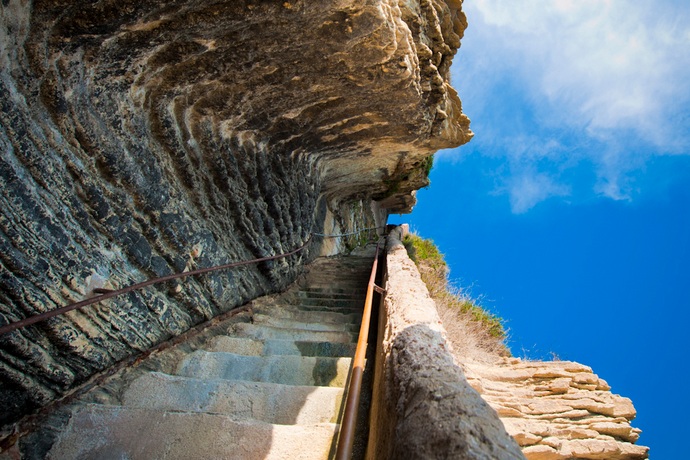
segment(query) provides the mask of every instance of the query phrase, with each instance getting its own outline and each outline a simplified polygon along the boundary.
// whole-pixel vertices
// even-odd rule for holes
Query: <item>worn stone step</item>
[[[363,298],[366,294],[367,285],[367,281],[344,285],[335,285],[326,283],[325,285],[312,285],[315,289],[310,291],[312,295],[332,296],[342,298],[355,298],[359,297]],[[306,288],[302,286],[298,292],[302,291]],[[302,297],[309,297],[305,293]]]
[[[321,304],[352,305],[363,305],[366,298],[364,295],[355,297],[348,296],[346,297],[335,297],[322,294],[316,294],[309,297],[301,296],[296,296],[292,297],[286,296],[285,299],[288,300],[290,304],[303,304],[307,305],[314,304]]]
[[[370,259],[362,258],[357,260],[353,259],[327,260],[328,259],[316,260],[308,266],[308,276],[319,275],[325,273],[342,274],[340,273],[353,274],[358,274],[365,273],[370,270],[374,260],[373,257]]]
[[[254,325],[267,326],[291,329],[299,329],[307,331],[322,331],[355,332],[359,332],[359,325],[348,323],[318,322],[313,322],[301,321],[293,319],[273,317],[268,315],[260,314],[254,314]]]
[[[296,295],[301,298],[323,297],[342,298],[359,298],[363,299],[367,293],[365,288],[350,292],[335,292],[331,290],[323,290],[301,289],[295,292]]]
[[[358,286],[355,288],[342,288],[338,287],[333,284],[319,287],[314,285],[304,286],[297,292],[308,292],[316,294],[338,295],[345,296],[365,296],[368,279],[362,286]]]
[[[364,278],[354,279],[340,278],[336,283],[332,280],[339,275],[325,275],[322,279],[311,280],[308,284],[301,285],[301,289],[320,290],[326,292],[329,290],[333,290],[333,292],[354,293],[360,292],[367,287],[369,279],[368,277]]]
[[[351,358],[306,357],[300,356],[247,356],[224,352],[210,352],[202,350],[197,350],[184,358],[177,368],[176,374],[182,376],[211,379],[242,380],[257,382],[267,382],[280,383],[288,385],[307,385],[341,387],[345,386],[351,363]]]
[[[320,342],[342,342],[347,343],[357,341],[358,333],[335,331],[309,331],[298,329],[273,327],[271,326],[261,326],[256,324],[246,323],[236,323],[231,328],[231,335],[234,334],[242,336],[268,340],[274,339],[281,340],[309,341]]]
[[[310,285],[316,285],[325,284],[330,286],[333,285],[339,287],[344,284],[363,283],[366,285],[370,275],[369,273],[353,273],[344,272],[341,270],[319,270],[317,273],[310,273],[307,279]]]
[[[325,272],[332,272],[336,274],[345,273],[358,274],[370,270],[374,260],[373,257],[370,259],[360,259],[356,260],[352,259],[342,259],[338,261],[330,260],[317,260],[310,264],[308,275],[327,273]]]
[[[320,285],[318,284],[334,285],[349,284],[353,282],[359,282],[364,281],[365,285],[370,275],[370,267],[357,269],[327,268],[324,267],[320,268],[312,268],[304,280],[306,285]]]
[[[328,312],[344,314],[361,314],[363,310],[363,305],[360,307],[335,307],[324,305],[296,305],[295,307],[299,310],[311,312]]]
[[[339,285],[336,287],[327,284],[323,286],[319,286],[311,285],[313,286],[321,292],[313,291],[313,295],[321,294],[327,296],[338,296],[344,298],[355,298],[359,297],[364,298],[366,294],[367,281],[364,282],[350,285]],[[304,290],[303,286],[300,290]]]
[[[307,280],[312,281],[325,278],[330,275],[332,283],[339,283],[343,280],[356,279],[360,279],[369,275],[370,274],[371,264],[367,264],[363,266],[330,266],[312,267],[307,275]]]
[[[351,274],[355,275],[360,274],[371,268],[373,262],[373,258],[369,260],[362,259],[358,260],[349,260],[341,259],[340,261],[318,260],[318,259],[309,265],[307,274],[308,276],[319,275],[326,273],[343,274]]]
[[[344,324],[361,324],[361,313],[355,313],[345,314],[338,312],[324,312],[314,311],[308,312],[303,310],[299,310],[296,305],[282,304],[276,304],[268,306],[253,306],[253,312],[273,317],[289,319],[300,321],[309,322],[337,323]]]
[[[66,429],[46,457],[54,459],[119,459],[142,460],[158,459],[173,460],[204,459],[248,460],[278,459],[319,460],[329,458],[337,431],[337,424],[299,425],[279,425],[253,420],[236,420],[231,417],[213,414],[182,412],[169,412],[158,410],[97,405],[86,405],[75,411]]]
[[[330,303],[341,304],[358,304],[360,305],[364,303],[366,297],[365,295],[357,296],[335,295],[320,293],[314,293],[310,296],[302,295],[296,295],[293,297],[286,296],[285,299],[290,299],[290,303],[307,304],[314,304],[314,302],[330,304]]]
[[[319,357],[353,357],[356,349],[356,343],[328,342],[317,342],[286,340],[260,340],[248,338],[221,336],[217,336],[204,346],[205,350],[210,351],[227,352],[249,356],[290,355]]]
[[[123,396],[123,406],[170,411],[195,412],[227,415],[231,415],[236,419],[253,419],[275,424],[300,424],[337,423],[342,403],[343,389],[334,387],[323,387],[286,385],[274,383],[222,380],[198,379],[153,372],[145,374],[132,382]]]
[[[365,301],[358,299],[336,299],[325,297],[313,298],[298,298],[294,301],[300,305],[307,306],[322,306],[337,307],[354,308],[358,307],[361,309]]]

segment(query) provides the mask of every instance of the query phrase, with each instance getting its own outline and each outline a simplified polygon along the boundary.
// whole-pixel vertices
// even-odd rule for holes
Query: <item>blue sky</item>
[[[408,222],[424,237],[432,238],[446,255],[454,281],[507,321],[513,355],[539,358],[555,355],[587,364],[619,393],[632,399],[639,413],[634,425],[644,430],[639,443],[650,446],[653,459],[675,458],[684,451],[685,415],[690,409],[685,387],[690,374],[684,359],[690,347],[690,195],[690,3],[677,1],[567,0],[465,0],[464,7],[470,24],[451,72],[476,137],[464,147],[437,153],[431,187],[418,193],[418,205],[410,216],[391,216],[391,222]]]

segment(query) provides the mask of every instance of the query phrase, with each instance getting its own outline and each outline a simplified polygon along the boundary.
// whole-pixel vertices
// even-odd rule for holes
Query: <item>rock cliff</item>
[[[527,460],[565,460],[573,458],[582,459],[635,460],[648,458],[649,447],[634,444],[639,438],[640,430],[629,425],[636,412],[630,399],[611,393],[609,385],[588,367],[579,363],[563,361],[525,361],[513,358],[507,358],[489,365],[469,361],[462,363],[470,383],[497,412],[508,431],[522,448]]]
[[[3,0],[0,12],[0,190],[0,325],[83,299],[97,288],[115,288],[174,272],[286,252],[306,243],[312,232],[338,232],[380,224],[386,213],[410,210],[414,190],[427,184],[428,156],[437,149],[461,145],[472,136],[455,91],[449,86],[448,71],[466,25],[459,0],[309,0],[279,1],[104,0]],[[304,261],[323,251],[342,251],[343,245],[326,246],[316,237],[306,252],[282,260],[209,275],[135,293],[50,320],[0,337],[0,424],[8,422],[55,399],[107,366],[262,294],[280,289],[294,279]]]

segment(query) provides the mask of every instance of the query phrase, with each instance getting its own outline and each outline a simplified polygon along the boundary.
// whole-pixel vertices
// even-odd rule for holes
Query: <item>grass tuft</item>
[[[402,240],[411,259],[415,262],[420,272],[422,279],[426,284],[431,296],[435,301],[449,338],[456,353],[475,356],[482,353],[494,356],[509,356],[510,352],[505,344],[507,336],[502,319],[484,309],[475,301],[459,289],[451,285],[448,281],[448,267],[442,254],[432,240],[423,238],[415,234],[409,234]]]

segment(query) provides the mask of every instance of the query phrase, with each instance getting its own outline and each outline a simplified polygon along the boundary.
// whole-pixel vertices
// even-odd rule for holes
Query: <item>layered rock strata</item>
[[[524,454],[530,460],[602,459],[611,460],[634,460],[648,458],[648,447],[635,445],[641,430],[631,427],[630,422],[637,414],[630,399],[611,393],[609,385],[592,372],[591,368],[578,363],[564,361],[542,362],[508,358],[489,365],[475,362],[463,363],[469,382],[498,413],[507,430],[521,446]]]
[[[0,323],[12,322],[81,299],[99,288],[115,288],[174,272],[287,252],[305,243],[312,232],[343,231],[378,225],[387,212],[409,210],[412,190],[427,184],[428,156],[437,149],[459,145],[472,137],[456,94],[448,83],[448,71],[466,25],[458,0],[332,0],[269,2],[225,0],[202,2],[188,0],[158,1],[3,0],[0,12],[0,190]],[[0,337],[0,423],[6,423],[62,395],[99,370],[263,293],[279,290],[295,278],[303,262],[321,251],[321,242],[317,237],[306,252],[284,259],[134,293]],[[369,209],[377,200],[379,221]]]

